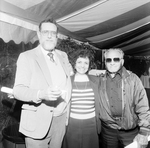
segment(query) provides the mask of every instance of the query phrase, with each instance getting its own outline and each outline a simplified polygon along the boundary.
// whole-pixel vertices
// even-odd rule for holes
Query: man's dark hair
[[[43,23],[51,23],[56,25],[57,27],[57,33],[58,31],[58,25],[54,19],[52,18],[48,18],[40,22],[39,27],[39,31],[41,31],[41,27]]]

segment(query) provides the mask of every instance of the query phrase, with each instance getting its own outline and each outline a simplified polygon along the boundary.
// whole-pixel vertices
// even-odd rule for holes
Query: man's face
[[[122,58],[121,54],[117,51],[111,51],[106,55],[105,59],[105,63],[107,70],[111,73],[115,73],[123,66],[124,62],[124,60]]]
[[[45,50],[50,51],[54,49],[55,49],[55,48],[57,44],[57,28],[55,24],[47,22],[48,23],[44,23],[41,25],[41,29],[38,33],[38,35],[39,41],[41,45]]]

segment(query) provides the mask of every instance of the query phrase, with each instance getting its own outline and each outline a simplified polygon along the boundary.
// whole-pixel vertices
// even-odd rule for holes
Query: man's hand
[[[62,92],[58,87],[49,87],[45,90],[40,90],[39,95],[38,97],[40,98],[38,99],[50,101],[54,101],[58,99],[56,98],[59,98],[61,96]]]
[[[148,144],[148,135],[144,135],[138,134],[137,135],[134,139],[133,141],[137,141],[138,147],[139,148],[146,148]]]

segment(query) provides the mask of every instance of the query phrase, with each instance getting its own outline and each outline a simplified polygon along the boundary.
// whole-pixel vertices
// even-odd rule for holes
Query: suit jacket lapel
[[[60,61],[60,63],[62,66],[67,76],[69,76],[69,72],[67,68],[67,65],[65,64],[65,60],[56,50],[56,54]]]
[[[45,60],[44,56],[40,48],[40,46],[36,47],[39,49],[37,51],[36,49],[36,54],[35,59],[38,64],[40,69],[41,69],[41,71],[43,74],[45,78],[45,79],[49,86],[53,85],[52,84],[52,82],[49,70],[47,66],[47,64]]]

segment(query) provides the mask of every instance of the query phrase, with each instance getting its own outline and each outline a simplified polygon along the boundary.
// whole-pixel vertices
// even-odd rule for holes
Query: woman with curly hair
[[[66,148],[91,148],[91,147],[95,148],[99,148],[99,142],[98,133],[100,133],[101,125],[101,123],[99,119],[99,99],[98,90],[99,78],[95,76],[89,75],[88,76],[88,72],[91,66],[92,61],[91,56],[92,58],[90,51],[85,50],[81,50],[75,53],[74,55],[74,59],[72,64],[74,69],[74,75],[71,77],[72,81],[72,93],[71,97],[70,110],[69,121],[64,141],[63,147]]]

